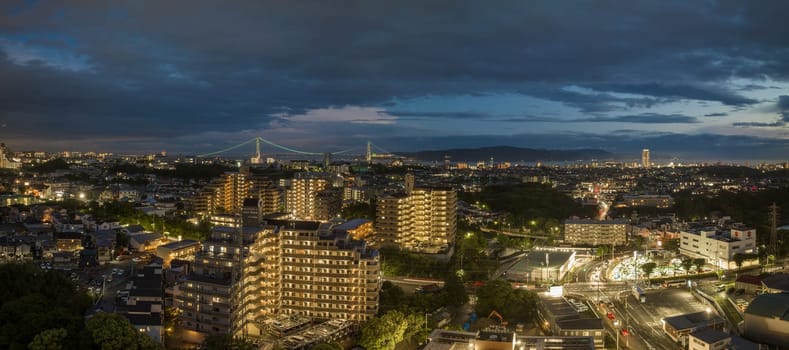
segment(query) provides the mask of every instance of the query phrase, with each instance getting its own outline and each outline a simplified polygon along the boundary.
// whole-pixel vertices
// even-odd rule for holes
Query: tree
[[[454,274],[448,274],[445,280],[443,291],[445,295],[445,304],[452,306],[460,306],[468,302],[468,296],[466,292],[465,287],[460,279]]]
[[[706,260],[702,258],[696,258],[698,259],[693,259],[693,264],[696,268],[697,273],[701,273],[702,271],[702,269],[706,263]]]
[[[61,328],[66,330],[66,337],[59,342],[64,349],[90,347],[90,344],[83,344],[84,321],[83,315],[92,302],[86,293],[77,291],[71,281],[58,272],[43,271],[31,264],[10,264],[0,264],[0,326],[0,349],[25,349],[39,335],[39,344],[57,333],[53,331],[42,334],[43,331]]]
[[[396,309],[405,304],[407,304],[405,292],[398,286],[389,281],[384,281],[380,290],[379,313],[381,315],[391,310]]]
[[[58,350],[62,349],[62,345],[68,334],[66,329],[62,328],[57,328],[55,329],[48,329],[41,332],[35,336],[33,340],[27,347],[31,350]]]
[[[688,275],[691,267],[692,267],[693,263],[693,260],[688,258],[689,259],[686,259],[682,260],[681,264],[685,271],[685,274]]]
[[[393,350],[397,344],[404,340],[405,333],[408,327],[408,323],[404,314],[396,310],[388,312],[379,318],[374,318],[362,325],[359,343],[367,350]]]
[[[537,297],[535,293],[520,289],[514,289],[510,283],[499,279],[486,282],[477,292],[477,305],[476,310],[479,315],[486,315],[493,311],[500,313],[505,319],[512,320],[531,321],[534,316],[534,311],[537,301]]]
[[[125,350],[123,349],[138,350],[161,349],[162,347],[145,334],[137,331],[125,317],[119,314],[99,312],[91,317],[86,323],[86,329],[91,335],[94,344],[102,350]]]
[[[164,310],[164,321],[165,331],[167,335],[171,335],[176,327],[179,325],[179,316],[181,312],[179,308],[172,306],[166,306]]]
[[[654,270],[657,266],[657,264],[653,262],[649,262],[642,264],[640,267],[644,273],[647,279],[648,282],[650,278],[650,276]]]
[[[311,348],[313,349],[311,350],[343,350],[343,348],[340,344],[334,343],[320,343]]]
[[[611,247],[607,245],[601,245],[596,248],[595,251],[596,256],[600,258],[604,258],[607,254],[609,254],[611,250],[610,249]]]
[[[375,202],[370,203],[358,202],[359,203],[354,203],[342,208],[340,215],[344,218],[349,219],[354,219],[358,218],[372,220],[376,220],[376,211]]]
[[[745,254],[739,253],[735,253],[732,258],[734,260],[737,267],[737,273],[739,274],[741,268],[745,260]]]

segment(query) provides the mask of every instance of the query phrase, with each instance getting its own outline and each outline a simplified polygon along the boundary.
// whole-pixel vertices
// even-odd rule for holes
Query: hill
[[[452,161],[471,162],[482,161],[489,160],[492,156],[495,161],[510,161],[514,162],[521,161],[529,162],[542,161],[567,161],[601,159],[612,159],[614,155],[606,151],[595,149],[559,150],[536,149],[504,146],[495,146],[491,147],[486,147],[470,149],[460,149],[434,150],[405,153],[396,153],[399,155],[424,161],[443,161],[445,156],[450,156]]]

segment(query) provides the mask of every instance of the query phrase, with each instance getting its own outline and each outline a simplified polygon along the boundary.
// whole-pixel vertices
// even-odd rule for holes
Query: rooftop
[[[705,328],[694,332],[690,335],[708,344],[713,344],[717,342],[725,339],[730,338],[729,334],[723,332],[719,330],[710,328]]]
[[[774,293],[772,294],[763,294],[756,297],[749,305],[745,311],[746,314],[748,314],[787,321],[789,321],[789,294],[785,293]]]
[[[769,276],[762,279],[762,281],[767,288],[780,290],[785,292],[789,290],[789,274],[778,274]]]
[[[602,220],[590,219],[566,219],[564,224],[585,224],[608,225],[619,225],[628,224],[628,221],[624,219]]]
[[[724,322],[721,318],[714,314],[704,311],[686,314],[669,317],[662,319],[676,330],[681,330],[701,327]]]

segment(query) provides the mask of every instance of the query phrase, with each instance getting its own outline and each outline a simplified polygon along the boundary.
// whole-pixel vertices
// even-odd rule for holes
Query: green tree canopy
[[[59,273],[51,271],[43,271],[31,264],[1,264],[0,269],[0,327],[0,349],[26,349],[36,336],[40,336],[38,344],[61,333],[52,331],[42,334],[45,330],[51,330],[61,328],[67,330],[67,337],[61,342],[65,349],[85,347],[81,342],[80,335],[84,328],[83,314],[91,304],[91,299],[84,293],[78,292],[72,282]]]
[[[63,348],[62,345],[68,334],[66,329],[62,328],[57,328],[55,329],[48,329],[38,333],[27,347],[31,350],[59,350]]]
[[[647,279],[648,281],[650,277],[650,276],[654,270],[657,266],[658,265],[654,262],[649,262],[641,265],[640,267],[644,273]]]
[[[496,311],[509,321],[532,321],[535,315],[535,309],[538,299],[537,295],[533,292],[521,289],[514,289],[510,283],[500,279],[488,281],[477,292],[477,303],[476,310],[479,315],[487,315],[493,311]]]
[[[136,330],[126,317],[118,314],[101,312],[92,316],[86,323],[86,329],[91,335],[94,344],[102,350],[146,350],[163,349],[162,346],[156,343],[147,335]]]

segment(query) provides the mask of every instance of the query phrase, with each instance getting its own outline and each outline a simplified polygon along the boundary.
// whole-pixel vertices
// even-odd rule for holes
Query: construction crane
[[[489,314],[488,319],[494,319],[494,317],[498,320],[500,325],[503,326],[507,326],[508,322],[504,319],[502,315],[501,315],[496,311],[494,310]]]

